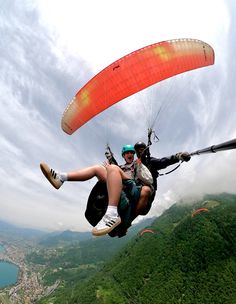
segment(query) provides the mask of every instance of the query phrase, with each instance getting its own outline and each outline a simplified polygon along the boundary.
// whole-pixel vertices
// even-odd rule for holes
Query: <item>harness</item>
[[[105,155],[110,165],[111,164],[118,165],[118,164],[115,158],[114,159],[114,155],[112,151],[111,150],[110,146],[107,144],[106,146]]]
[[[165,173],[159,174],[158,177],[161,176],[167,175],[173,172],[178,169],[181,165],[183,161],[181,161],[175,168]]]
[[[121,197],[118,206],[118,212],[122,220],[121,224],[119,225],[109,233],[109,236],[114,237],[116,236],[121,237],[125,235],[132,222],[134,218],[134,213],[137,201],[139,200],[141,189],[141,185],[140,187],[136,185],[134,180],[123,180],[124,189],[121,193]],[[105,214],[108,204],[108,195],[107,190],[106,183],[102,181],[98,181],[95,185],[90,193],[87,203],[85,214],[85,216],[88,221],[92,226],[96,226],[97,224]]]
[[[150,166],[150,160],[151,156],[149,147],[153,144],[152,143],[151,136],[153,136],[154,143],[159,141],[159,139],[156,134],[154,130],[151,129],[153,128],[149,128],[148,131],[148,142],[147,146],[143,151],[141,155],[147,155],[147,166],[149,170],[151,169]],[[183,162],[182,160],[176,167],[169,171],[165,173],[159,174],[161,173],[158,173],[158,177],[162,176],[167,175],[173,172],[179,168]]]

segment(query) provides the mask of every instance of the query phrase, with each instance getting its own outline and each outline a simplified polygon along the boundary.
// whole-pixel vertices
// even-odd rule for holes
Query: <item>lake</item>
[[[7,262],[1,261],[0,262],[0,288],[3,288],[16,283],[17,281],[19,271],[19,267],[13,264]],[[1,253],[4,249],[4,248],[1,244],[0,246],[0,251]]]

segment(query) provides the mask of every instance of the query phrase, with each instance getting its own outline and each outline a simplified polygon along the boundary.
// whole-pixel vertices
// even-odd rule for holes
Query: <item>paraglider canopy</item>
[[[140,232],[140,236],[141,236],[145,233],[149,233],[154,234],[155,232],[151,229],[144,229]]]
[[[207,212],[210,211],[206,208],[200,208],[198,209],[193,212],[192,211],[192,216],[193,218],[196,214],[201,213]]]
[[[160,81],[181,73],[191,70],[214,64],[214,52],[211,46],[202,41],[193,39],[176,39],[153,44],[140,49],[129,54],[116,61],[107,67],[95,76],[79,90],[66,109],[63,115],[61,124],[62,128],[66,133],[71,134],[83,125],[93,117],[119,101],[152,85]]]

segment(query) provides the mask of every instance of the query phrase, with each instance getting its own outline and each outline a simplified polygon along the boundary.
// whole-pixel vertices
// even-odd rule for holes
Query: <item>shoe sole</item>
[[[92,229],[92,234],[95,236],[101,236],[105,235],[109,233],[116,227],[121,223],[121,218],[118,219],[120,220],[116,222],[112,227],[99,230],[98,230],[95,228]]]
[[[51,174],[50,169],[46,163],[40,163],[40,168],[42,172],[44,175],[54,188],[59,189],[61,185],[58,185],[58,183],[51,179]]]

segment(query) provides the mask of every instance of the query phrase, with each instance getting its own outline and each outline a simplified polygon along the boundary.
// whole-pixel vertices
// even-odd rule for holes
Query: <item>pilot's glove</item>
[[[176,154],[176,156],[179,161],[183,161],[188,162],[191,158],[190,154],[187,152],[180,152]]]

